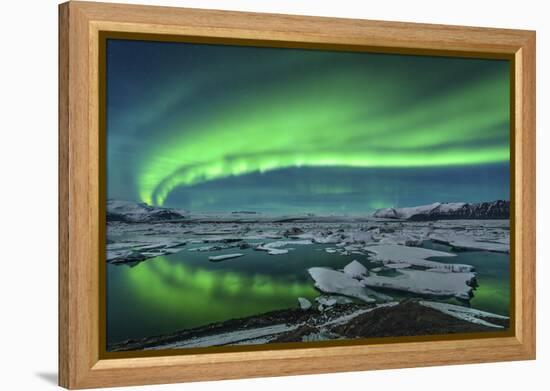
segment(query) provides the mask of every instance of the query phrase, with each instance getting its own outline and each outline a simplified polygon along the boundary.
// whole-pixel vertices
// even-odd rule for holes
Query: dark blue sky
[[[407,206],[437,202],[467,201],[472,202],[509,198],[509,66],[508,61],[228,46],[117,40],[109,40],[107,50],[107,139],[108,197],[202,211],[252,210],[269,212],[366,213],[380,207]]]

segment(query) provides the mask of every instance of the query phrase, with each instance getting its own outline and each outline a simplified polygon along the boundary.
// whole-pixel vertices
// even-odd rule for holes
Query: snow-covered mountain
[[[377,218],[396,219],[416,221],[460,219],[508,219],[510,214],[510,201],[497,200],[492,202],[472,203],[436,203],[413,207],[377,209],[371,216]],[[150,222],[173,221],[186,219],[195,221],[234,221],[247,220],[275,221],[282,222],[281,217],[261,216],[255,213],[243,212],[236,212],[218,215],[194,214],[178,209],[151,206],[144,203],[116,200],[107,200],[107,222],[145,223]],[[317,221],[326,220],[328,217],[313,217],[296,216],[285,220],[291,221],[306,220]]]
[[[128,201],[112,200],[107,200],[107,222],[111,222],[118,221],[132,223],[150,222],[172,220],[185,219],[185,212],[177,209],[164,208],[151,206],[144,203],[137,203]]]
[[[413,207],[377,209],[373,214],[372,217],[383,218],[400,219],[416,221],[455,219],[508,219],[510,214],[510,201],[498,200],[497,201],[477,203],[436,203]]]

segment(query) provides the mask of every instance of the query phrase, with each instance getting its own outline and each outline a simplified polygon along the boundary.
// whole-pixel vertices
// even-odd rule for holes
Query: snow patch
[[[233,331],[224,333],[201,337],[160,345],[144,349],[147,350],[158,350],[197,347],[220,346],[231,344],[238,344],[246,341],[279,334],[293,330],[299,327],[301,324],[292,325],[282,324],[279,324],[270,326],[258,328]]]
[[[481,318],[498,319],[509,319],[508,317],[470,308],[444,303],[428,301],[420,301],[419,303],[424,306],[434,309],[459,319],[489,327],[498,328],[503,328],[502,326],[488,322]]]

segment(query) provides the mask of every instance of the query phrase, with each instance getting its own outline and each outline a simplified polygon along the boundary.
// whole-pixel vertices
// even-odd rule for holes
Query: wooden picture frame
[[[70,1],[59,6],[59,384],[69,389],[303,374],[533,359],[535,355],[535,32],[531,31],[266,14]],[[101,337],[100,328],[105,315],[100,313],[100,303],[105,293],[100,290],[101,269],[99,260],[104,258],[104,198],[102,194],[105,162],[101,152],[103,111],[100,106],[101,99],[99,59],[102,32],[115,32],[119,34],[156,34],[174,37],[192,37],[194,42],[231,42],[289,47],[305,47],[413,54],[508,58],[513,64],[511,97],[513,101],[511,155],[513,202],[511,218],[514,224],[510,252],[514,258],[512,297],[514,305],[512,332],[507,336],[489,336],[473,339],[439,339],[380,341],[373,343],[249,350],[180,355],[114,358],[103,358],[100,347]]]

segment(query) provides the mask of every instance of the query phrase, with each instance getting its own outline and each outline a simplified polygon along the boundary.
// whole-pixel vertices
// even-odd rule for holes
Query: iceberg
[[[359,279],[368,275],[368,269],[356,260],[353,260],[352,262],[345,266],[343,270],[345,274],[353,278]]]
[[[368,295],[367,291],[364,286],[357,280],[342,272],[320,267],[308,268],[308,272],[315,282],[315,287],[325,293],[329,293],[338,294],[351,297],[356,298],[368,303],[376,302],[376,300]]]

